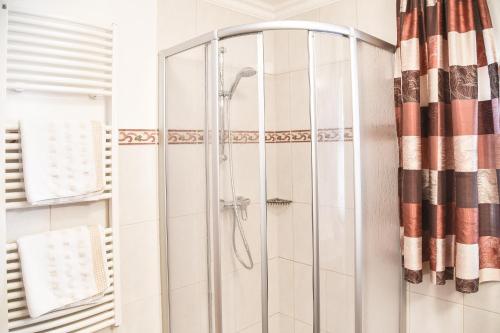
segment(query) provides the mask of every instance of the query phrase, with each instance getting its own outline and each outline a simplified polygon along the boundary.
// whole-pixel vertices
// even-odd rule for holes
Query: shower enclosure
[[[399,332],[400,304],[404,298],[400,268],[397,187],[397,146],[393,115],[392,55],[394,46],[354,29],[313,22],[277,21],[232,27],[211,32],[159,53],[160,174],[163,302],[165,332],[176,333],[289,332]]]

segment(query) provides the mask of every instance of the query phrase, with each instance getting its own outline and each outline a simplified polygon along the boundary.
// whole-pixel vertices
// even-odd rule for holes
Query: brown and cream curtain
[[[405,275],[407,282],[418,283],[422,281],[423,262],[429,262],[432,282],[445,285],[446,280],[455,279],[457,290],[465,293],[476,292],[481,281],[500,281],[500,207],[499,203],[500,165],[500,132],[499,75],[492,23],[486,0],[398,0],[398,41],[396,55],[395,88],[396,115],[400,152],[400,214]]]

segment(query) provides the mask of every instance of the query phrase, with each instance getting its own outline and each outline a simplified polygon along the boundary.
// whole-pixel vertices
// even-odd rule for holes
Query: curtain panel
[[[430,277],[435,284],[445,284],[447,280],[454,280],[458,291],[466,293],[478,292],[480,282],[500,281],[500,206],[499,201],[500,157],[499,71],[493,26],[486,0],[397,0],[398,36],[395,66],[395,108],[400,154],[399,184],[401,236],[405,279],[416,284],[422,282],[424,263],[430,267]]]

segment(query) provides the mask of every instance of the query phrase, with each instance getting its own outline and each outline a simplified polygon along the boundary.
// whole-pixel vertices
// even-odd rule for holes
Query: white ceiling
[[[207,1],[229,9],[234,10],[249,15],[264,19],[281,19],[291,17],[334,2],[339,0],[205,0]]]

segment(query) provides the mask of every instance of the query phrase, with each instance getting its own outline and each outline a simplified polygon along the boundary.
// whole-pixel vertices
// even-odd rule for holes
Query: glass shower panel
[[[262,323],[261,262],[261,208],[258,131],[259,127],[258,64],[257,35],[248,35],[221,40],[219,49],[220,81],[219,110],[220,146],[219,168],[220,172],[220,217],[219,221],[221,257],[222,319],[223,332],[228,333],[247,331],[261,332]]]
[[[169,313],[170,328],[172,333],[187,332],[210,333],[210,308],[209,300],[210,282],[208,266],[210,267],[207,211],[206,207],[207,189],[205,142],[206,90],[205,46],[200,46],[167,58],[166,66],[167,81],[165,86],[167,106],[166,122],[168,131],[167,160],[167,246]]]
[[[349,39],[341,36],[320,33],[316,33],[314,39],[315,86],[316,108],[318,135],[317,152],[318,187],[319,245],[321,315],[320,325],[321,331],[331,333],[354,333],[354,257],[355,253],[354,238],[354,193],[352,129],[352,108]]]
[[[402,280],[398,208],[397,181],[398,149],[396,129],[394,120],[393,81],[393,52],[375,47],[359,40],[357,44],[359,71],[360,135],[363,161],[362,175],[363,183],[363,230],[364,238],[363,291],[364,325],[374,331],[397,332],[399,328],[399,318],[395,314],[399,313],[400,297],[406,296]],[[380,299],[384,300],[383,311],[374,311],[380,304]],[[405,302],[402,298],[401,305],[404,310]],[[373,59],[377,60],[377,65],[373,66]]]

